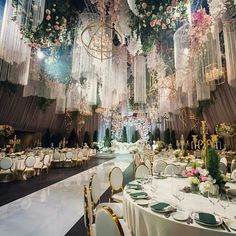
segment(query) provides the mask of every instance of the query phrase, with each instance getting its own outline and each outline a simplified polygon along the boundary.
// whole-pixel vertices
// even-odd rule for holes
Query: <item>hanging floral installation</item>
[[[208,32],[210,32],[212,24],[212,18],[211,16],[207,14],[205,9],[200,9],[196,11],[198,12],[193,12],[192,15],[192,24],[189,31],[189,35],[190,49],[189,56],[192,57],[197,54],[201,50],[201,46],[206,38],[205,37]]]
[[[145,0],[136,0],[136,4],[138,12],[137,16],[130,12],[130,27],[132,31],[133,36],[140,37],[143,47],[143,52],[150,52],[152,48],[157,41],[163,31],[175,31],[178,27],[183,22],[187,20],[187,9],[188,1],[177,0],[159,1],[153,0],[149,1]]]
[[[59,0],[48,1],[46,1],[45,6],[44,16],[42,21],[39,25],[33,24],[34,11],[41,6],[39,6],[36,1],[32,1],[31,10],[28,14],[28,19],[26,24],[21,24],[21,32],[22,36],[29,44],[33,49],[46,48],[58,48],[62,46],[66,47],[72,45],[73,41],[74,32],[75,26],[78,22],[78,13],[74,7],[66,0],[62,5]],[[15,14],[22,14],[23,9],[19,1],[14,1],[13,6],[17,9]]]

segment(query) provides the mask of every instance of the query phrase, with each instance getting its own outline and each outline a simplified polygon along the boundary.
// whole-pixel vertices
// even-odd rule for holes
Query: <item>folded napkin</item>
[[[134,198],[138,198],[145,197],[148,195],[146,192],[137,192],[133,193],[130,193],[130,196]]]
[[[140,188],[143,187],[139,184],[127,184],[127,187],[129,188],[138,189],[136,188]]]
[[[170,207],[170,204],[163,202],[159,202],[161,203],[158,203],[154,205],[151,206],[152,209],[159,211],[163,210],[168,207]]]
[[[207,213],[200,212],[199,214],[198,212],[199,217],[199,221],[204,222],[202,223],[214,225],[218,223],[217,222],[215,216],[211,214]]]

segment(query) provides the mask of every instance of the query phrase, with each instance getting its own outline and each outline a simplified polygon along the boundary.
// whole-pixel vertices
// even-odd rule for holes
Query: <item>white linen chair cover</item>
[[[127,236],[131,235],[130,231],[129,231],[127,226],[122,219],[120,221],[114,212],[111,208],[107,206],[103,206],[97,213],[96,215],[95,224],[96,232],[96,236]]]
[[[231,174],[231,178],[236,181],[236,168]]]
[[[220,160],[220,162],[224,163],[227,167],[228,163],[226,157],[222,157]]]
[[[111,171],[109,175],[109,180],[112,190],[112,194],[111,199],[115,201],[122,202],[123,200],[123,173],[119,167],[114,167]],[[119,192],[118,193],[114,193],[117,192]],[[117,191],[122,191],[120,192]]]
[[[158,174],[162,173],[165,169],[167,165],[167,163],[161,160],[157,160],[153,162],[153,174]]]
[[[143,165],[141,165],[137,167],[135,173],[135,178],[143,178],[149,175],[150,173],[150,172],[147,166]]]
[[[25,160],[25,167],[26,167],[25,171],[30,170],[28,169],[33,169],[36,162],[36,158],[33,156],[28,156]]]
[[[164,171],[164,175],[171,175],[171,176],[176,174],[178,171],[177,167],[175,166],[177,165],[172,164],[168,164],[165,169]]]
[[[50,165],[50,155],[48,154],[46,155],[45,156],[43,161],[43,165],[42,169],[46,169],[47,173],[48,171],[48,169]]]
[[[72,152],[67,152],[66,155],[66,161],[71,161],[73,156]]]
[[[236,168],[236,160],[233,160],[231,164],[231,174]]]
[[[220,162],[219,165],[220,171],[224,174],[228,173],[227,172],[227,166],[222,162]]]
[[[151,173],[152,166],[151,165],[151,161],[149,159],[145,159],[144,165],[145,164],[148,168]]]
[[[13,164],[13,163],[12,159],[8,157],[5,157],[1,159],[0,162],[0,170],[1,168],[0,174],[9,171],[10,174],[11,171],[10,170]]]
[[[141,156],[137,153],[135,154],[134,155],[134,162],[136,167],[138,167],[141,163]]]

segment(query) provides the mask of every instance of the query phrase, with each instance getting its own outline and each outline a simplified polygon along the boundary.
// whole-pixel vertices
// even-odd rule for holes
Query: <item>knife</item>
[[[223,223],[222,223],[227,231],[230,232],[231,232],[230,228],[228,226],[225,222],[224,220]]]

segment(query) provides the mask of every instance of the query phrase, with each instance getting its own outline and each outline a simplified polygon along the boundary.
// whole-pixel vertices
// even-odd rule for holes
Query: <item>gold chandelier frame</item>
[[[101,21],[97,22],[93,22],[84,28],[81,34],[81,41],[86,50],[89,55],[93,57],[102,61],[108,59],[112,58],[114,56],[113,52],[112,47],[111,48],[111,50],[103,50],[103,48],[102,43],[105,38],[105,33],[104,29],[108,29],[111,30],[112,34],[111,38],[111,46],[113,45],[113,42],[112,42],[114,38],[113,33],[114,35],[116,34],[121,41],[122,39],[121,35],[114,27],[114,26],[104,21]],[[95,48],[91,48],[91,45],[94,40],[95,40],[96,36],[100,31],[101,34],[99,35],[101,44],[99,50]],[[93,28],[98,28],[93,33],[88,43],[85,42],[83,37],[85,32],[90,30]],[[97,56],[91,53],[91,51],[95,52],[96,53],[100,53],[100,57]],[[106,52],[107,54],[111,54],[111,56],[106,56]]]

